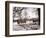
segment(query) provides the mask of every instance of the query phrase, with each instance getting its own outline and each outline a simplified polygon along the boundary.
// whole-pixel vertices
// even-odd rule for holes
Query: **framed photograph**
[[[45,33],[45,4],[43,3],[36,3],[28,2],[24,2],[10,1],[6,1],[5,4],[5,36],[8,37],[17,36],[21,36],[34,35],[44,35]]]

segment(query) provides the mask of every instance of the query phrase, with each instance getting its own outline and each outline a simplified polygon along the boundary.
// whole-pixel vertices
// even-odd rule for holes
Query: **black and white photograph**
[[[6,22],[5,27],[5,31],[6,31],[5,35],[9,37],[10,36],[20,36],[33,35],[43,35],[45,32],[45,15],[44,17],[45,13],[45,4],[43,3],[38,3],[24,2],[19,2],[15,1],[17,2],[11,1],[6,1],[5,6],[6,4],[5,8],[6,6],[5,11],[6,11],[5,14],[5,20],[6,18],[5,24]]]
[[[26,7],[14,7],[13,10],[13,31],[17,31],[24,30],[36,30],[40,29],[40,8],[36,8]]]

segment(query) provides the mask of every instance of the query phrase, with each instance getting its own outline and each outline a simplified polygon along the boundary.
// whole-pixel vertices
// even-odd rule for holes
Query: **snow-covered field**
[[[26,30],[35,30],[40,29],[40,26],[39,25],[35,25],[25,24],[13,24],[13,29],[14,31],[18,31],[23,30],[21,31]]]

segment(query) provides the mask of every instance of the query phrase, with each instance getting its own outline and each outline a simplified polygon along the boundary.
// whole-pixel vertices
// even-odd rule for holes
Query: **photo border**
[[[5,36],[8,37],[19,36],[24,36],[35,35],[44,35],[45,33],[45,3],[41,3],[29,2],[25,2],[13,1],[5,1]],[[43,5],[43,26],[44,24],[43,29],[43,33],[31,34],[27,34],[15,35],[9,35],[9,4],[12,3],[16,3],[27,4],[32,4],[39,5]]]

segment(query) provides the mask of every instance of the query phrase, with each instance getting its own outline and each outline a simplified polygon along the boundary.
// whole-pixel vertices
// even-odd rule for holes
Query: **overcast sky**
[[[37,18],[38,16],[38,12],[37,8],[29,8],[29,6],[26,10],[24,9],[21,14],[23,15],[20,17],[24,18],[25,18],[24,12],[25,13],[26,12],[27,13],[26,17],[30,19],[33,18]]]

